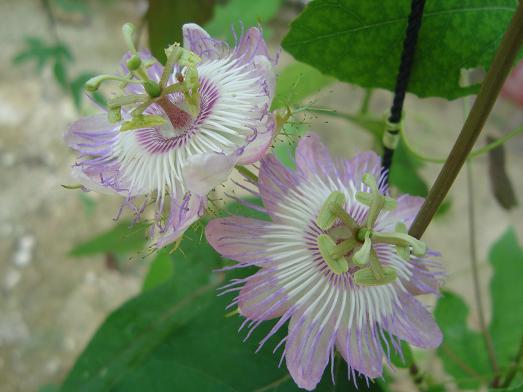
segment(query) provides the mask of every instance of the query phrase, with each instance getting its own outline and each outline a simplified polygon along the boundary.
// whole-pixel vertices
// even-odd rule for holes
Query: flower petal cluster
[[[403,195],[393,202],[380,176],[381,168],[379,156],[371,152],[362,153],[350,160],[335,161],[316,135],[310,134],[301,138],[296,151],[296,171],[286,168],[271,154],[260,162],[259,191],[270,222],[237,216],[215,219],[206,227],[206,236],[210,244],[222,255],[239,263],[230,268],[259,267],[258,272],[246,278],[233,280],[223,292],[240,291],[231,306],[237,306],[249,330],[248,335],[265,320],[278,319],[271,331],[260,343],[260,347],[288,322],[288,333],[278,346],[284,345],[283,354],[290,374],[301,389],[313,390],[321,378],[328,363],[332,364],[336,349],[348,364],[349,376],[355,378],[357,372],[368,378],[381,377],[383,370],[383,358],[390,358],[392,351],[401,351],[400,339],[418,347],[433,348],[441,343],[442,335],[431,314],[415,297],[420,294],[437,294],[443,273],[435,259],[436,252],[426,250],[406,233],[422,203],[422,198]],[[381,202],[380,208],[376,209],[373,199]],[[335,219],[330,219],[329,211],[337,214]]]
[[[142,73],[147,83],[124,83],[123,96],[118,98],[118,102],[136,102],[136,105],[118,107],[117,122],[110,122],[106,112],[75,121],[65,135],[66,143],[79,153],[72,174],[86,190],[118,194],[124,197],[124,204],[133,210],[138,219],[148,204],[155,204],[155,222],[150,233],[157,239],[156,246],[161,247],[176,240],[186,229],[204,213],[207,205],[207,194],[212,188],[226,180],[234,165],[246,165],[257,161],[265,154],[273,139],[275,128],[274,117],[269,111],[274,93],[274,62],[270,57],[260,29],[250,28],[238,38],[235,47],[231,48],[224,42],[213,38],[198,25],[186,24],[183,28],[185,54],[189,52],[189,60],[198,59],[195,69],[198,77],[194,83],[197,88],[196,94],[189,95],[182,93],[182,83],[194,75],[187,68],[175,63],[167,81],[162,81],[164,67],[147,52],[126,55],[122,64],[122,75],[134,74],[130,64],[147,64]],[[155,98],[144,108],[139,109],[142,97]],[[160,95],[162,86],[168,93]]]

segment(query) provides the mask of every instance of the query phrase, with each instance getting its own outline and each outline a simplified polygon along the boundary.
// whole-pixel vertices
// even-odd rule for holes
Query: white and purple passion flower
[[[380,158],[372,152],[363,153],[350,160],[334,161],[316,135],[311,134],[301,138],[296,151],[297,170],[286,169],[273,155],[266,156],[261,162],[258,187],[265,209],[271,220],[265,221],[236,216],[212,220],[206,228],[206,238],[221,255],[239,262],[229,268],[260,267],[255,274],[243,279],[236,279],[224,288],[224,292],[240,291],[232,304],[245,319],[243,326],[250,328],[247,337],[265,320],[280,318],[270,332],[260,343],[260,347],[288,322],[288,334],[276,347],[286,344],[283,352],[289,372],[299,387],[314,390],[330,360],[332,366],[336,349],[348,364],[348,377],[356,380],[356,371],[368,379],[382,376],[384,357],[389,359],[393,350],[401,353],[400,339],[418,347],[435,348],[441,343],[442,335],[431,314],[414,296],[429,293],[437,295],[443,274],[432,250],[428,251],[424,243],[408,235],[407,231],[422,203],[422,198],[404,195],[392,200],[380,174]]]
[[[73,175],[80,182],[82,189],[121,194],[125,199],[124,204],[140,216],[148,204],[155,203],[156,211],[151,233],[157,238],[156,246],[161,247],[178,239],[185,229],[203,214],[207,205],[207,194],[212,188],[226,180],[234,166],[255,163],[266,153],[272,141],[275,128],[274,118],[269,110],[274,92],[274,62],[270,57],[260,29],[250,28],[236,40],[235,48],[230,48],[225,42],[214,39],[197,24],[183,25],[184,46],[175,44],[166,49],[167,63],[163,66],[147,52],[137,52],[132,43],[133,26],[127,23],[122,30],[130,51],[124,56],[121,75],[100,75],[87,82],[86,89],[94,92],[103,81],[118,82],[121,94],[108,101],[108,109],[101,114],[81,119],[72,124],[65,137],[67,143],[80,154],[73,168]],[[134,204],[139,197],[142,205]]]

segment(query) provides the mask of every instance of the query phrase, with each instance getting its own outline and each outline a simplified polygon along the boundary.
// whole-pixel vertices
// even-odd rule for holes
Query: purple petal
[[[262,31],[259,28],[252,27],[247,30],[247,32],[241,36],[235,48],[234,52],[234,56],[241,60],[242,63],[252,62],[256,56],[264,56],[269,59],[268,49],[264,39]]]
[[[283,288],[278,285],[276,273],[263,268],[262,270],[253,275],[248,278],[246,283],[242,288],[240,292],[238,305],[240,310],[240,314],[251,320],[267,320],[282,316],[289,307],[288,300],[284,294]]]
[[[258,127],[257,132],[254,139],[246,145],[238,161],[239,164],[245,165],[254,163],[262,159],[266,154],[273,140],[275,128],[275,123],[273,113],[268,113],[265,118],[262,126]]]
[[[259,185],[260,193],[263,203],[269,214],[275,222],[282,220],[275,214],[281,209],[280,204],[289,190],[298,186],[300,176],[285,167],[278,161],[274,155],[267,155],[261,162],[258,185]]]
[[[207,226],[205,231],[207,240],[212,247],[219,253],[225,257],[235,260],[241,263],[250,263],[254,264],[258,261],[263,261],[265,257],[266,241],[261,235],[268,232],[270,223],[250,218],[241,217],[240,216],[212,220]]]
[[[335,169],[335,165],[326,146],[322,144],[318,135],[314,133],[309,133],[301,138],[296,149],[296,161],[297,167],[305,173],[310,174],[330,174]]]
[[[408,229],[412,224],[424,201],[424,198],[415,196],[405,195],[401,195],[396,199],[397,205],[395,209],[381,216],[378,226],[378,230],[387,231],[393,231],[397,222],[404,222]]]
[[[287,367],[293,379],[299,387],[310,391],[314,389],[321,379],[328,362],[333,349],[334,341],[334,328],[331,323],[327,323],[321,328],[322,317],[317,318],[314,323],[314,314],[309,314],[298,312],[292,316],[289,326],[289,334],[286,342],[285,353]]]
[[[212,38],[203,28],[198,25],[193,23],[183,25],[184,48],[192,51],[202,58],[202,60],[210,60],[224,57],[227,53],[227,44],[222,41]]]
[[[354,326],[350,329],[344,328],[338,332],[336,345],[349,367],[370,378],[381,377],[383,369],[383,350],[378,336],[374,326],[367,326],[360,330]]]
[[[369,173],[373,175],[376,179],[380,178],[381,170],[381,160],[377,154],[371,151],[367,151],[359,154],[347,162],[348,171],[352,179],[355,184],[362,184],[362,179],[364,174]]]
[[[165,229],[158,236],[156,247],[161,248],[174,242],[182,236],[189,226],[199,219],[203,213],[207,205],[207,198],[188,194],[184,198],[180,203],[175,200],[171,200],[171,208]]]
[[[430,312],[417,300],[409,295],[403,295],[399,302],[400,308],[395,311],[392,319],[387,321],[383,325],[390,333],[407,342],[421,348],[434,348],[439,346],[442,341],[442,334],[440,329],[435,322]]]

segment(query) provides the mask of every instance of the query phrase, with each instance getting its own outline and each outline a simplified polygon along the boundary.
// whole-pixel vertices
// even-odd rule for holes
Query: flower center
[[[370,192],[356,192],[356,199],[361,203],[368,206],[369,210],[365,221],[363,225],[358,224],[348,213],[345,208],[345,195],[338,191],[331,193],[320,210],[316,223],[325,233],[320,235],[317,240],[318,247],[323,258],[333,273],[339,275],[348,271],[353,272],[354,281],[358,284],[366,286],[384,285],[393,282],[397,277],[396,271],[391,267],[382,265],[373,247],[373,243],[382,243],[394,245],[399,256],[405,260],[409,260],[412,252],[415,256],[423,256],[426,252],[426,244],[408,235],[406,226],[401,222],[396,225],[395,232],[389,233],[375,231],[374,227],[381,210],[392,210],[397,207],[395,200],[380,193],[377,184],[375,177],[368,173],[363,176],[363,182],[370,188]]]
[[[191,124],[193,119],[191,115],[187,112],[180,108],[166,97],[162,97],[162,98],[156,101],[156,102],[162,109],[169,119],[174,130],[186,130]]]

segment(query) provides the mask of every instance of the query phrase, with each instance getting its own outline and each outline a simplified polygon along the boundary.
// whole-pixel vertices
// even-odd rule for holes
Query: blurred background
[[[181,25],[192,20],[206,27],[212,35],[230,39],[229,27],[242,21],[246,26],[261,24],[272,49],[276,53],[290,21],[303,9],[303,2],[279,0],[258,1],[166,0],[0,0],[0,49],[0,391],[20,391],[49,390],[61,381],[98,326],[110,311],[141,290],[152,256],[147,255],[141,227],[128,228],[128,216],[117,222],[112,221],[120,204],[116,197],[65,189],[60,185],[72,183],[69,172],[75,156],[63,143],[63,133],[75,118],[94,112],[95,107],[83,94],[83,83],[96,73],[114,73],[126,48],[120,33],[123,22],[132,22],[137,26],[139,46],[150,46],[157,55],[169,43],[181,40]],[[511,225],[523,239],[523,211],[518,202],[523,196],[523,137],[516,137],[495,153],[474,159],[471,166],[476,217],[477,244],[482,290],[487,290],[490,270],[486,260],[489,246]],[[466,172],[462,171],[444,207],[424,237],[431,247],[442,251],[444,264],[450,274],[446,286],[472,302],[470,271]],[[421,99],[408,95],[406,105],[406,130],[414,147],[430,156],[445,157],[463,122],[463,100]],[[359,110],[365,91],[359,87],[337,82],[310,70],[301,72],[286,71],[286,83],[299,89],[305,84],[304,104],[352,113]],[[358,125],[332,115],[302,114],[296,117],[300,129],[317,131],[338,157],[375,147],[374,137]],[[514,75],[505,90],[506,98],[500,98],[478,143],[484,146],[487,137],[496,138],[523,124],[523,98],[516,92],[523,91],[523,77]],[[412,159],[407,163],[415,173],[406,180],[423,195],[441,168],[439,164],[422,164]],[[390,106],[391,92],[373,91],[368,110],[379,117]],[[294,60],[282,51],[278,67],[279,74],[293,66]],[[477,328],[477,315],[472,306],[468,321]],[[438,369],[439,363],[428,353],[426,360]],[[279,97],[284,103],[288,97],[282,91]],[[288,140],[278,140],[284,147]]]

